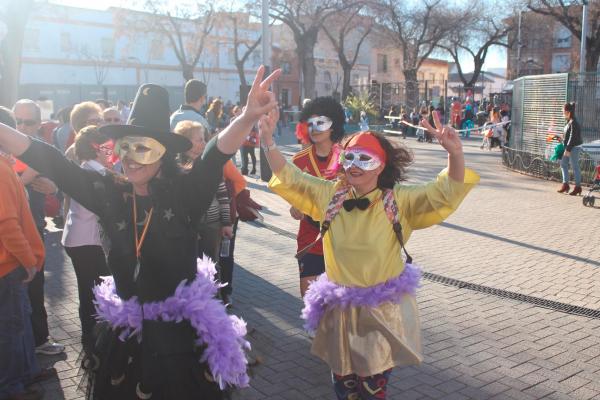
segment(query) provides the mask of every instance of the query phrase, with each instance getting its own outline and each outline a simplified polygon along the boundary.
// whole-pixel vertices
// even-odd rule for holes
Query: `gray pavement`
[[[571,315],[526,303],[424,280],[418,295],[423,327],[425,362],[420,366],[394,370],[390,384],[389,399],[600,399],[600,320]],[[517,174],[502,168],[499,152],[480,152],[477,142],[465,142],[467,164],[482,175],[482,182],[467,198],[460,209],[441,225],[414,233],[407,246],[414,258],[426,271],[447,277],[545,299],[596,309],[600,309],[600,210],[582,207],[581,199],[555,194],[556,184]],[[290,238],[298,227],[287,212],[289,206],[268,191],[263,182],[249,178],[253,199],[266,206],[265,221],[272,229],[250,224],[241,224],[236,251],[233,312],[243,317],[249,324],[251,341],[262,362],[253,372],[252,387],[235,393],[236,399],[333,399],[328,368],[309,353],[310,341],[301,328],[297,265],[294,258],[295,241]],[[77,359],[80,350],[75,277],[69,261],[58,244],[59,232],[51,232],[47,238],[48,256],[46,276],[47,302],[52,335],[67,346],[66,355],[57,358],[43,357],[42,363],[57,367],[60,379],[43,384],[48,399],[83,398],[76,389],[80,379]],[[415,163],[409,172],[411,183],[431,179],[445,164],[445,155],[438,145],[422,144],[408,138],[405,142],[415,152]],[[289,153],[299,150],[289,135],[281,141],[284,150]]]

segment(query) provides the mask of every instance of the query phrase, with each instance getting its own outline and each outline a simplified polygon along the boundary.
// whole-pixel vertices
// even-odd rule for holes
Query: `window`
[[[228,64],[231,65],[235,65],[235,47],[228,49],[227,54]]]
[[[290,100],[289,102],[290,93],[289,89],[285,88],[281,90],[281,94],[280,95],[281,99],[280,101],[284,109],[285,109],[289,106]]]
[[[552,72],[554,73],[569,72],[571,68],[571,55],[567,53],[568,54],[554,54],[552,58]]]
[[[387,73],[388,71],[388,58],[386,54],[378,54],[377,57],[377,72]]]
[[[429,73],[429,81],[434,82],[435,82],[435,73]]]
[[[418,81],[422,81],[426,79],[425,78],[424,73],[420,72],[418,72],[417,75],[417,79]]]
[[[113,38],[102,38],[101,43],[101,50],[102,58],[105,59],[112,59],[114,58],[115,48],[115,42]]]
[[[282,74],[287,75],[291,74],[291,66],[290,62],[284,61],[282,62],[281,63],[280,67],[282,70]]]
[[[163,60],[164,58],[164,51],[165,49],[163,44],[161,40],[156,39],[152,41],[150,51],[150,59],[153,60]]]
[[[24,36],[23,47],[26,50],[35,51],[39,51],[39,37],[40,31],[37,29],[26,29]]]
[[[66,32],[61,32],[60,37],[60,49],[61,51],[66,53],[71,52],[71,51],[73,47],[72,45],[70,33]]]
[[[566,27],[562,25],[558,25],[554,32],[553,40],[555,48],[570,48],[572,45],[572,35],[570,31]]]

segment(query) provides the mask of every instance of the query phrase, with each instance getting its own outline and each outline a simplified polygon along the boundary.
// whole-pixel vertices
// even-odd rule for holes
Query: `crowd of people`
[[[383,399],[392,368],[422,362],[419,319],[415,296],[421,271],[405,249],[412,231],[441,222],[457,208],[470,189],[478,182],[478,175],[465,167],[460,138],[452,127],[443,125],[439,114],[430,110],[416,120],[448,153],[448,167],[429,185],[402,185],[412,154],[408,149],[367,128],[354,135],[345,135],[346,112],[333,97],[320,97],[306,102],[300,115],[305,147],[288,162],[274,143],[282,121],[281,108],[269,88],[280,70],[265,78],[262,66],[258,71],[244,107],[229,107],[217,98],[207,103],[206,85],[194,79],[185,83],[184,102],[171,115],[167,90],[151,83],[140,87],[133,104],[112,106],[103,101],[85,101],[58,113],[60,122],[49,131],[42,128],[40,108],[32,100],[19,100],[11,110],[0,107],[0,178],[7,189],[0,197],[0,399],[40,399],[43,395],[31,384],[52,377],[52,371],[40,368],[35,354],[59,354],[66,348],[50,338],[44,300],[44,233],[49,197],[63,202],[64,229],[61,242],[73,266],[77,282],[81,328],[83,383],[88,399],[222,399],[231,388],[249,386],[246,324],[228,310],[232,304],[234,253],[238,223],[259,217],[260,206],[251,199],[244,175],[256,173],[255,148],[260,145],[274,174],[268,186],[291,205],[290,215],[299,221],[297,256],[305,326],[313,341],[312,352],[329,364],[337,399]],[[243,157],[240,170],[233,160],[238,149]]]

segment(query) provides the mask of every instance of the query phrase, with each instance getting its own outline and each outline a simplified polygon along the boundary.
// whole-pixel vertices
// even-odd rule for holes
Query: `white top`
[[[77,247],[87,245],[95,245],[102,246],[101,229],[98,220],[98,216],[85,208],[72,198],[64,227],[61,244],[66,247]],[[97,171],[103,175],[105,174],[105,166],[94,160],[91,160],[82,162],[81,167],[84,169]]]

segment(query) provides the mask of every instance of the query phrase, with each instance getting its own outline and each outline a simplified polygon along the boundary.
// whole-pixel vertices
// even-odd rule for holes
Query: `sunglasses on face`
[[[342,165],[345,170],[349,170],[353,165],[360,169],[367,171],[375,170],[377,168],[381,165],[381,160],[377,156],[363,150],[349,150],[342,153],[341,157]]]
[[[21,119],[17,118],[16,120],[16,124],[19,125],[24,125],[29,127],[34,126],[40,122],[36,120],[26,119]]]

